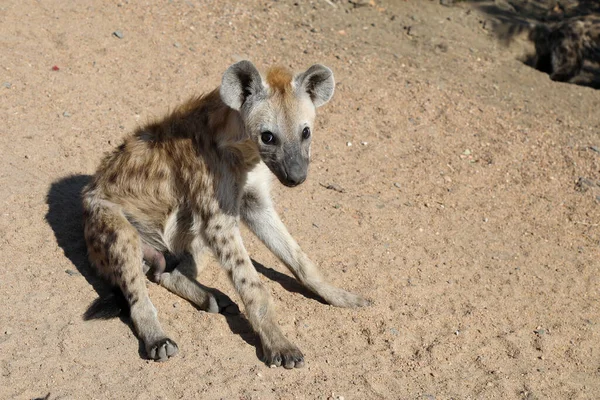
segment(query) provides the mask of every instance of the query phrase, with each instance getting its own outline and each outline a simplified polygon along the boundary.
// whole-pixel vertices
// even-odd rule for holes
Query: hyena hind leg
[[[101,275],[120,288],[129,305],[131,318],[139,338],[143,341],[148,357],[157,361],[164,361],[178,353],[178,345],[165,334],[157,318],[157,312],[149,298],[142,266],[143,251],[140,239],[136,230],[124,217],[114,210],[106,208],[98,210],[85,220],[85,235],[91,262],[98,270]]]

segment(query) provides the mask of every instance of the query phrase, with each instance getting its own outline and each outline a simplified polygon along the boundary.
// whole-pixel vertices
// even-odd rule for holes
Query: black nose
[[[303,166],[299,163],[295,162],[288,166],[286,170],[286,176],[284,182],[285,185],[291,187],[296,186],[302,183],[306,180],[307,172],[307,168]]]

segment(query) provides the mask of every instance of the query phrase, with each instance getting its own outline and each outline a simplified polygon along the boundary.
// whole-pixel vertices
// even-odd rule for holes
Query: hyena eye
[[[264,144],[274,144],[275,142],[275,138],[274,136],[271,132],[267,131],[266,131],[261,133],[261,139]]]
[[[302,138],[306,140],[307,139],[311,136],[311,132],[309,127],[305,127],[302,132]]]

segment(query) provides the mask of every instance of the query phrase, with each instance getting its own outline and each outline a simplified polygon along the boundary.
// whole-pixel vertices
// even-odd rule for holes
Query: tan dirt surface
[[[594,399],[600,394],[600,90],[551,81],[548,76],[518,61],[527,45],[520,38],[507,49],[491,29],[493,19],[519,12],[514,2],[462,2],[445,6],[430,0],[314,1],[30,1],[0,1],[0,200],[0,399]],[[257,358],[257,340],[244,318],[207,314],[151,282],[147,285],[163,326],[180,347],[180,354],[165,364],[148,361],[127,319],[83,322],[82,313],[104,288],[89,269],[82,233],[79,193],[105,153],[119,145],[123,136],[147,121],[161,116],[190,96],[214,89],[227,66],[246,57],[262,68],[281,63],[299,72],[317,61],[332,67],[338,84],[332,102],[319,110],[309,180],[296,189],[273,185],[276,205],[290,231],[334,284],[367,296],[374,304],[364,309],[337,309],[309,297],[258,240],[244,230],[246,244],[274,298],[283,332],[305,352],[306,366],[299,370],[269,369]],[[221,268],[213,260],[198,279],[240,302]]]

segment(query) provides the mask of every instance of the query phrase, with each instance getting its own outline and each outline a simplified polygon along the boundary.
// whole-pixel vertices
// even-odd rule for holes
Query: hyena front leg
[[[120,288],[128,302],[132,321],[139,337],[143,341],[148,356],[157,361],[164,361],[178,352],[177,344],[165,334],[157,318],[157,312],[148,295],[142,264],[143,253],[142,246],[138,232],[116,208],[104,207],[95,208],[91,207],[86,209],[85,234],[90,260],[101,275]]]
[[[323,279],[318,269],[312,262],[289,233],[280,219],[267,193],[256,188],[249,188],[242,198],[241,213],[243,220],[248,226],[259,238],[288,268],[306,287],[323,298],[329,304],[340,307],[352,307],[365,306],[370,303],[362,297],[331,285]]]
[[[236,217],[220,214],[211,216],[205,222],[205,233],[206,241],[228,274],[244,305],[249,322],[260,338],[262,344],[263,356],[265,363],[270,366],[283,366],[287,369],[303,367],[304,363],[304,357],[301,351],[286,339],[277,324],[271,297],[263,285],[251,261],[243,244]]]

